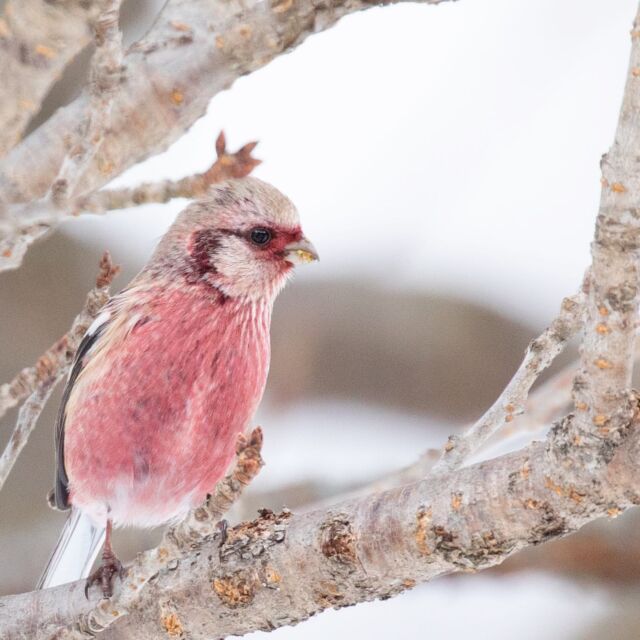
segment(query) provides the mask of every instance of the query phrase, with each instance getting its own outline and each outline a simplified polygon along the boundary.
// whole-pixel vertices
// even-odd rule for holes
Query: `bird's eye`
[[[260,246],[264,246],[269,243],[272,237],[272,233],[269,229],[259,227],[253,228],[250,233],[250,239],[253,244]]]

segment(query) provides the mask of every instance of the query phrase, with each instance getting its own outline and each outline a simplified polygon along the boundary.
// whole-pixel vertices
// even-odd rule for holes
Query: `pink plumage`
[[[249,178],[215,187],[207,197],[187,207],[162,240],[148,264],[124,291],[112,299],[82,342],[64,397],[57,430],[58,468],[55,496],[59,508],[72,506],[91,518],[95,526],[116,525],[152,526],[177,518],[201,503],[227,469],[233,457],[238,435],[246,430],[263,394],[269,365],[269,329],[273,301],[291,273],[294,264],[318,258],[312,246],[303,236],[295,208],[287,198],[260,180]],[[109,527],[106,547],[110,552]]]
[[[67,405],[65,432],[65,465],[70,482],[70,501],[100,522],[107,520],[107,507],[114,522],[139,526],[158,525],[201,503],[226,470],[234,454],[236,437],[245,430],[263,393],[268,368],[270,304],[266,301],[249,302],[230,300],[222,304],[199,290],[185,292],[153,286],[140,295],[133,289],[125,295],[136,300],[103,338],[109,343],[84,370]]]

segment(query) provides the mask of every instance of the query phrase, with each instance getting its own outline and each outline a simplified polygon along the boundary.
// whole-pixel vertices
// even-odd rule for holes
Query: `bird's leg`
[[[220,532],[221,536],[221,541],[220,539],[219,547],[223,547],[227,540],[228,536],[228,521],[223,518],[218,522],[217,527]]]
[[[123,576],[123,566],[113,551],[111,543],[112,527],[112,519],[107,519],[106,532],[102,555],[102,561],[100,567],[93,573],[88,578],[85,585],[85,594],[88,598],[88,589],[95,584],[100,583],[104,598],[109,598],[113,595],[112,578],[117,573],[121,579]]]

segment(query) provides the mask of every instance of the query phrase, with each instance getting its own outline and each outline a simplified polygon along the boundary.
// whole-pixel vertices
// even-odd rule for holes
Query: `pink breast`
[[[226,471],[233,457],[237,435],[245,430],[262,396],[268,368],[269,351],[268,328],[271,310],[261,305],[239,304],[228,300],[222,304],[189,292],[151,293],[147,303],[124,312],[131,316],[109,339],[110,347],[100,350],[78,379],[68,413],[65,430],[65,463],[70,482],[72,503],[86,510],[98,520],[104,519],[108,508],[113,521],[120,524],[155,525],[177,516],[200,503]]]

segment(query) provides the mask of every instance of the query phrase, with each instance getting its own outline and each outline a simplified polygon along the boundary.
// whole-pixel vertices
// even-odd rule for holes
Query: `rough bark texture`
[[[638,500],[636,463],[639,441],[635,436],[598,476],[598,488],[587,495],[578,495],[559,478],[554,445],[539,442],[523,451],[444,475],[436,483],[428,479],[414,484],[298,516],[265,512],[256,520],[231,529],[222,548],[215,537],[177,561],[171,562],[141,591],[136,606],[100,636],[111,639],[172,637],[167,628],[180,628],[186,637],[197,639],[235,635],[297,623],[326,608],[393,596],[419,583],[450,572],[480,570],[496,564],[524,546],[540,543],[571,532],[596,517],[614,516]],[[119,592],[112,601],[98,602],[96,593],[89,601],[84,597],[84,581],[49,590],[2,599],[0,622],[8,638],[50,638],[65,620],[76,619],[97,606],[107,615],[117,615]],[[163,556],[163,547],[157,548],[157,556]]]
[[[90,20],[95,11],[95,3],[78,0],[47,2],[40,0],[9,0],[5,5],[0,22],[0,84],[3,94],[0,104],[0,156],[6,154],[20,139],[30,119],[38,110],[47,92],[76,54],[84,48],[91,40]]]

